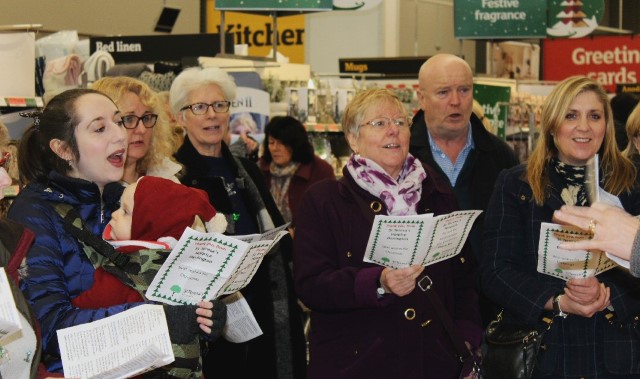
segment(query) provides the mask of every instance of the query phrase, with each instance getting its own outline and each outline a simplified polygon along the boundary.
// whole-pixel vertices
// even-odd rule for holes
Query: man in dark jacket
[[[486,130],[479,118],[472,113],[473,95],[473,75],[470,66],[462,59],[454,55],[446,54],[438,54],[427,60],[420,68],[418,98],[421,109],[414,117],[411,129],[410,152],[414,156],[439,171],[449,181],[461,209],[471,209],[486,210],[495,182],[500,171],[518,164],[518,160],[512,149],[504,142]],[[481,244],[483,219],[482,214],[473,226],[469,239],[477,258],[481,252]],[[485,325],[495,317],[496,312],[489,300],[482,296],[480,305],[483,321]]]

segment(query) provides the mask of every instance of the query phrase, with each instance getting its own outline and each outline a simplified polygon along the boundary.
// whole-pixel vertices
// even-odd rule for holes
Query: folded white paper
[[[407,267],[416,264],[427,266],[447,259],[459,254],[475,220],[482,211],[476,210],[464,210],[434,217],[433,214],[429,214],[406,216],[393,216],[379,215],[375,216],[372,229],[364,256],[364,261],[378,264],[387,267],[397,269]]]
[[[89,323],[58,330],[57,334],[65,378],[98,378],[102,379],[129,378],[168,364],[175,360],[172,348],[164,310],[161,305],[144,304],[106,318]]]
[[[549,223],[542,223],[539,242],[537,271],[544,274],[567,280],[574,278],[583,278],[595,276],[601,273],[616,267],[616,264],[607,257],[604,252],[597,250],[578,250],[572,251],[560,249],[558,245],[562,242],[568,242],[582,240],[590,238],[590,234],[577,228]]]
[[[253,277],[264,257],[273,246],[288,232],[283,230],[288,225],[285,225],[263,234],[237,237],[232,237],[217,233],[204,233],[187,228],[154,278],[146,293],[148,299],[174,305],[185,304],[196,304],[201,301],[215,299],[223,295],[235,292],[245,287]]]

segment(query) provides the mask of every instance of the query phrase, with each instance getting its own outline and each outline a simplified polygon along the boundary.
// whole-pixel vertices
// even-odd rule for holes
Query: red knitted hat
[[[132,218],[131,238],[138,240],[148,240],[152,241],[162,237],[172,237],[179,239],[186,228],[192,226],[196,215],[200,216],[204,222],[208,222],[216,215],[216,211],[209,201],[209,197],[205,191],[185,186],[164,178],[145,176],[138,180],[134,195],[134,204]]]

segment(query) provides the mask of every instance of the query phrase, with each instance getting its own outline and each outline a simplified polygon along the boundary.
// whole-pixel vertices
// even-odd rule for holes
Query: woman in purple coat
[[[410,122],[403,105],[393,93],[383,88],[363,91],[355,97],[344,112],[343,129],[353,154],[343,172],[343,178],[338,181],[323,181],[310,187],[303,197],[297,213],[296,237],[294,241],[294,269],[296,290],[303,303],[311,309],[310,362],[307,378],[457,378],[462,368],[449,338],[427,296],[415,283],[427,274],[433,282],[431,290],[435,291],[456,325],[456,329],[469,344],[478,346],[482,337],[475,284],[475,263],[470,249],[466,248],[457,257],[425,267],[413,266],[395,270],[362,261],[375,214],[401,216],[427,213],[444,214],[457,210],[455,198],[448,185],[430,167],[423,165],[408,153]]]

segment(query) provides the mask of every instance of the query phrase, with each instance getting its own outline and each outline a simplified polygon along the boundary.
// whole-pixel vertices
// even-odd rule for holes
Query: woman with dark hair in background
[[[260,168],[264,174],[271,193],[286,222],[292,222],[291,226],[294,227],[295,214],[303,193],[314,183],[324,179],[335,179],[334,171],[331,165],[314,154],[314,149],[310,142],[304,125],[295,118],[288,116],[276,116],[265,126],[265,137],[263,142],[264,152],[260,160]]]

